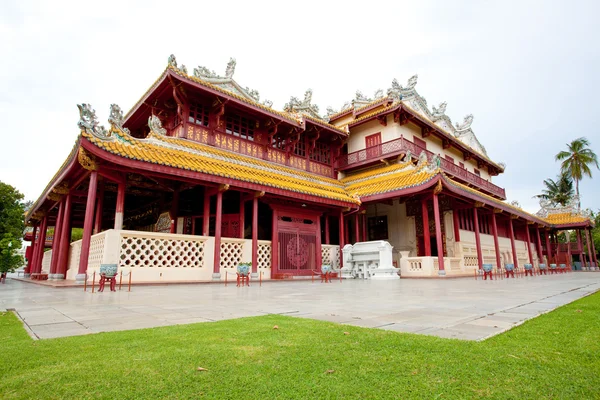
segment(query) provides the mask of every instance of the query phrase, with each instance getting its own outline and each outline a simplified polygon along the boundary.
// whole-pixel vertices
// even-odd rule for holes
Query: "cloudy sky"
[[[417,89],[433,106],[447,100],[447,114],[456,122],[471,112],[475,117],[473,128],[493,160],[507,163],[506,172],[493,181],[506,189],[509,200],[518,200],[527,211],[537,211],[537,201],[531,197],[541,191],[543,179],[556,176],[559,166],[553,156],[570,141],[583,135],[592,141],[592,149],[600,155],[600,133],[597,125],[600,60],[600,30],[597,20],[600,10],[599,1],[443,1],[339,2],[181,1],[106,1],[17,1],[5,0],[0,3],[0,123],[3,129],[0,150],[0,180],[16,186],[29,199],[36,199],[68,155],[78,134],[76,103],[91,103],[105,124],[111,102],[128,110],[161,74],[171,53],[191,70],[199,64],[222,73],[230,56],[237,58],[236,81],[257,90],[281,109],[291,95],[302,96],[306,88],[313,88],[313,100],[324,111],[327,106],[338,108],[359,89],[370,95],[378,89],[387,89],[394,77],[403,83],[414,74],[419,74]],[[582,206],[600,209],[600,171],[594,170],[595,179],[581,182]]]

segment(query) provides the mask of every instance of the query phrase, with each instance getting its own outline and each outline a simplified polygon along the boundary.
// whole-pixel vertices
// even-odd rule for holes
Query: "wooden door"
[[[381,155],[381,133],[375,133],[377,134],[370,135],[365,137],[365,142],[367,155],[367,159],[370,159],[378,157]]]

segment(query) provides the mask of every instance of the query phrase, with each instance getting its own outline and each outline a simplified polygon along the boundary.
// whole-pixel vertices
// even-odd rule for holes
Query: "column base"
[[[31,274],[29,273],[24,273],[24,278],[30,278],[31,276]]]
[[[212,276],[212,280],[215,281],[220,281],[221,279],[221,273],[213,273]]]
[[[258,280],[259,278],[259,274],[258,272],[254,273],[255,272],[251,273],[251,280]]]
[[[75,277],[76,283],[84,283],[87,279],[87,275],[85,274],[77,274]]]
[[[56,273],[58,274],[54,274],[54,278],[52,279],[57,280],[62,280],[66,277],[65,276],[64,274]]]
[[[445,270],[438,270],[438,275],[441,276],[445,276],[446,274]]]
[[[54,280],[55,278],[55,274],[48,274],[48,280]]]

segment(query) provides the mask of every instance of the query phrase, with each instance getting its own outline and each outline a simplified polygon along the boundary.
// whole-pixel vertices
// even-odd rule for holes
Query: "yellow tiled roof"
[[[544,219],[549,223],[555,225],[583,223],[590,221],[590,219],[581,215],[569,213],[569,212],[562,213],[550,214]]]
[[[82,131],[82,136],[98,147],[111,153],[131,159],[238,180],[305,194],[351,203],[359,202],[347,194],[340,182],[335,179],[323,177],[277,164],[183,139],[167,137],[151,133],[147,139],[139,139],[131,138],[126,142],[118,140],[103,140]]]
[[[418,168],[414,167],[407,162],[388,166],[347,177],[343,181],[346,185],[346,190],[349,195],[363,197],[386,193],[422,185],[430,181],[441,172],[439,169],[431,170],[426,168],[426,164]]]

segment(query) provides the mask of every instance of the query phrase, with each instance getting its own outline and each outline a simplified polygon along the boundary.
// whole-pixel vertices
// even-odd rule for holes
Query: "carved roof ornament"
[[[296,97],[292,96],[289,102],[284,105],[284,111],[294,114],[305,114],[318,119],[323,119],[319,114],[319,107],[312,103],[312,96],[313,92],[312,89],[307,89],[304,95],[304,99],[301,101]]]
[[[412,161],[413,154],[412,153],[410,150],[407,150],[404,158],[404,161]]]
[[[188,71],[186,66],[183,63],[180,68],[181,71],[186,75],[188,75]]]
[[[98,169],[98,165],[96,159],[94,155],[87,152],[84,148],[80,147],[78,154],[78,160],[81,166],[85,169],[91,171],[95,171]]]
[[[541,217],[545,218],[553,214],[559,214],[568,213],[572,215],[579,215],[589,219],[590,215],[589,210],[582,210],[579,205],[579,196],[574,195],[567,204],[563,206],[546,199],[540,199],[539,203],[541,208],[536,214]]]
[[[55,193],[64,195],[69,193],[69,187],[67,182],[62,182],[62,183],[56,186],[52,189],[52,192]]]
[[[418,162],[416,166],[418,168],[419,168],[427,164],[428,158],[427,160],[427,155],[423,149],[418,158]]]
[[[110,135],[109,133],[103,126],[99,125],[95,111],[90,104],[81,103],[77,105],[80,114],[80,118],[77,124],[80,129],[86,132],[99,138],[104,139],[108,138]]]
[[[149,117],[148,121],[148,125],[151,131],[157,134],[165,136],[167,133],[167,129],[163,128],[162,123],[158,116],[157,116],[153,114]]]
[[[62,195],[60,194],[51,192],[47,195],[47,199],[51,201],[59,201],[62,199]]]
[[[168,59],[168,66],[172,67],[177,68],[177,63],[176,58],[174,54],[171,54]]]
[[[108,121],[112,126],[117,128],[127,134],[131,134],[130,133],[129,129],[123,127],[124,118],[122,109],[116,104],[111,104],[110,109]]]
[[[470,128],[474,118],[472,114],[468,114],[468,115],[464,117],[463,123],[460,124],[458,123],[455,124],[456,128],[457,131],[461,131],[466,130]]]
[[[520,204],[517,200],[514,200],[509,203],[509,204],[514,207],[521,209],[522,208]]]
[[[200,78],[217,78],[218,76],[215,71],[209,69],[203,66],[199,66],[196,68],[194,68],[193,73],[195,77]]]
[[[441,193],[443,188],[442,181],[443,180],[439,179],[438,182],[435,187],[433,193],[437,195]]]
[[[272,108],[273,104],[274,103],[270,100],[264,99],[266,100],[262,100],[264,101],[261,103],[267,107]]]
[[[225,75],[226,78],[232,78],[234,74],[236,65],[236,61],[235,58],[230,58],[230,59],[227,65]]]
[[[432,106],[433,116],[435,118],[439,118],[445,115],[447,104],[446,102],[441,102],[438,107]]]

